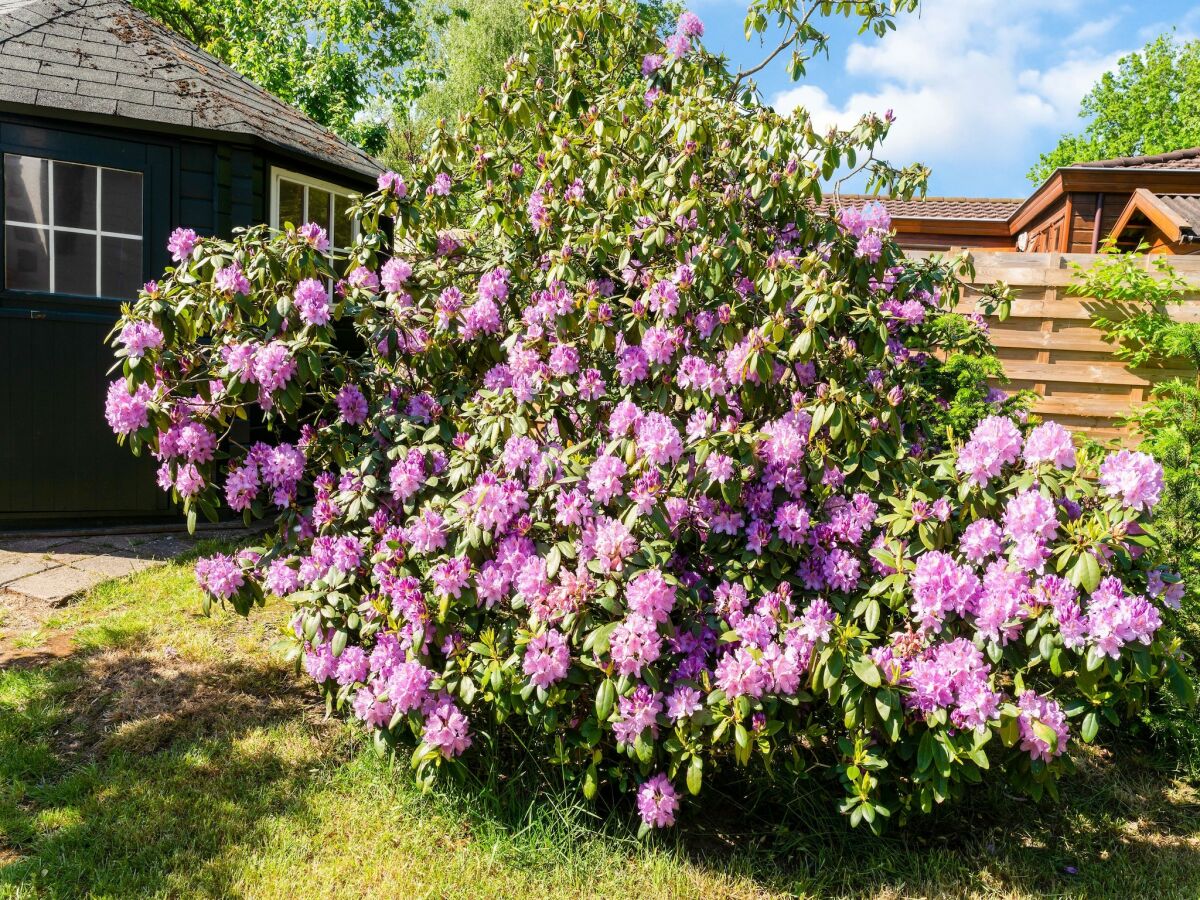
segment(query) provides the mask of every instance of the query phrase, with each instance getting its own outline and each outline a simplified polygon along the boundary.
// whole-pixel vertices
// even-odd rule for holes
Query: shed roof
[[[1193,147],[1158,154],[1124,157],[1095,161],[1076,163],[1067,168],[1101,168],[1140,169],[1185,169],[1200,170],[1200,147]]]
[[[256,137],[290,153],[372,179],[382,169],[374,159],[123,0],[0,0],[0,101],[15,106],[93,115],[109,115],[139,122]]]
[[[855,194],[851,195],[840,195],[836,204],[833,198],[827,197],[822,205],[827,209],[848,204],[857,205],[868,202],[879,202],[885,207],[892,218],[943,220],[963,220],[1005,222],[1014,211],[1022,204],[1023,200],[1018,198],[929,197],[906,200],[894,198]]]
[[[1189,243],[1200,240],[1200,194],[1194,193],[1157,194],[1145,189],[1138,189],[1133,194],[1114,227],[1113,234],[1118,236],[1139,215],[1159,229],[1168,240],[1177,243]]]

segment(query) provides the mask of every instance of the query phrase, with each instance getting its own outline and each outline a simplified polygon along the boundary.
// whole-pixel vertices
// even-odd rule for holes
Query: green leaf
[[[1049,747],[1051,755],[1055,754],[1058,750],[1058,734],[1053,728],[1037,719],[1032,722],[1032,729],[1036,737],[1040,740],[1046,743]]]
[[[594,762],[586,769],[582,787],[582,791],[586,799],[590,800],[594,799],[598,790],[599,783],[598,770]]]
[[[596,708],[597,716],[600,722],[606,722],[613,708],[616,694],[614,682],[610,679],[605,679],[602,683],[597,691],[595,704]]]
[[[1081,735],[1084,741],[1088,743],[1092,742],[1098,733],[1099,723],[1098,718],[1095,712],[1091,710],[1084,718],[1081,727]]]
[[[750,738],[747,730],[740,722],[735,725],[735,742],[740,748],[745,749],[749,748]]]
[[[869,686],[878,688],[881,684],[881,675],[878,667],[868,656],[858,656],[853,659],[852,666],[854,672],[858,679]]]
[[[699,795],[702,786],[703,770],[703,759],[699,756],[693,755],[689,764],[686,777],[688,790],[693,795]]]
[[[1185,670],[1172,658],[1167,664],[1167,678],[1171,691],[1184,706],[1191,708],[1196,705],[1197,697],[1194,683]]]
[[[349,635],[347,631],[339,629],[335,633],[332,640],[331,645],[332,654],[336,657],[340,657],[347,644]]]

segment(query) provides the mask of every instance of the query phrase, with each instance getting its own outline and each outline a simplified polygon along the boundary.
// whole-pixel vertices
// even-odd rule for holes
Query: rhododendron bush
[[[1057,424],[1024,425],[1001,397],[964,443],[946,426],[948,354],[988,352],[982,321],[952,314],[958,284],[946,264],[903,258],[881,205],[823,213],[817,184],[835,168],[867,158],[877,181],[911,191],[920,176],[869,159],[890,120],[867,118],[852,131],[816,135],[802,113],[781,119],[701,49],[702,24],[689,13],[666,41],[639,23],[635,4],[594,0],[535,13],[535,35],[556,45],[552,68],[515,60],[503,89],[483,97],[476,114],[439,134],[420,184],[387,173],[356,209],[361,231],[349,255],[330,257],[327,236],[315,225],[247,229],[228,241],[173,234],[174,267],[127,311],[114,341],[123,367],[109,394],[107,418],[123,439],[161,461],[159,479],[193,517],[226,508],[277,523],[261,546],[201,561],[196,573],[208,597],[245,612],[271,594],[293,603],[292,651],[335,709],[362,720],[382,747],[405,748],[423,778],[468,764],[512,738],[574,775],[584,792],[630,790],[646,827],[666,826],[720,767],[744,767],[766,779],[783,770],[840,777],[850,819],[874,825],[960,794],[964,785],[998,776],[1040,795],[1068,765],[1067,745],[1120,723],[1164,681],[1188,688],[1161,610],[1178,600],[1179,579],[1156,560],[1149,519],[1161,488],[1161,469],[1143,453],[1079,451]]]

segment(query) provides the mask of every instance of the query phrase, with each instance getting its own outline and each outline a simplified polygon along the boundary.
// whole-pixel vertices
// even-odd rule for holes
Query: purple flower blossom
[[[298,283],[293,296],[295,304],[301,319],[305,324],[319,326],[327,324],[330,320],[329,295],[324,285],[320,280],[313,278],[307,278]]]
[[[343,386],[337,395],[336,402],[342,420],[351,425],[360,425],[366,421],[369,410],[366,398],[358,386],[352,384],[348,384]]]
[[[680,16],[677,22],[677,32],[678,32],[690,38],[703,36],[705,31],[704,25],[701,19],[693,12],[689,11],[685,11]]]
[[[400,198],[405,198],[407,195],[407,186],[403,178],[393,171],[387,171],[380,174],[377,179],[377,185],[379,190],[393,193]]]
[[[676,588],[667,581],[659,569],[647,569],[631,579],[626,588],[626,604],[632,614],[659,623],[667,622],[674,607]]]
[[[233,558],[225,554],[217,554],[198,561],[195,566],[195,574],[199,585],[207,593],[218,600],[227,600],[234,596],[245,584],[245,578],[241,568]]]
[[[546,689],[566,677],[570,663],[570,654],[566,637],[559,631],[552,629],[533,637],[527,645],[523,663],[523,671],[529,678],[531,683],[541,688]]]
[[[662,639],[659,634],[654,620],[643,615],[630,614],[615,627],[610,636],[610,655],[618,673],[640,678],[643,669],[659,659],[662,648]]]
[[[621,480],[626,471],[626,464],[617,457],[605,455],[598,458],[590,467],[588,478],[588,488],[597,503],[605,504],[625,492]]]
[[[657,716],[663,712],[663,695],[644,685],[639,685],[630,695],[619,698],[618,703],[617,718],[613,726],[614,734],[621,743],[631,744],[648,730],[654,738],[658,736]]]
[[[1020,713],[1018,718],[1021,740],[1021,749],[1027,751],[1033,759],[1048,763],[1065,752],[1069,739],[1069,733],[1065,714],[1057,702],[1027,689],[1018,699],[1017,703]],[[1053,744],[1035,728],[1036,723],[1044,726],[1054,735]]]
[[[136,321],[123,326],[118,339],[125,347],[129,359],[140,359],[147,350],[160,349],[163,345],[163,333],[150,322]]]
[[[678,685],[667,699],[667,715],[674,722],[678,723],[702,709],[702,695],[697,689],[684,685]]]
[[[197,233],[193,229],[181,228],[176,228],[169,237],[167,244],[167,248],[174,262],[182,262],[190,257],[199,240]]]
[[[673,826],[675,822],[675,816],[679,806],[679,795],[664,772],[658,773],[642,784],[638,789],[637,804],[640,817],[645,824],[655,828],[661,828]]]
[[[435,705],[426,717],[422,738],[424,742],[447,758],[457,757],[471,746],[468,721],[451,699],[446,700]]]
[[[1109,496],[1118,497],[1124,507],[1138,511],[1150,511],[1159,501],[1163,487],[1163,468],[1147,453],[1123,450],[1107,455],[1100,468],[1100,485]]]
[[[678,461],[683,451],[683,445],[679,433],[668,417],[660,413],[654,412],[647,414],[640,419],[636,426],[638,453],[654,466],[672,464]]]
[[[125,379],[118,378],[110,384],[106,398],[105,417],[111,429],[118,435],[129,435],[149,425],[149,405],[153,400],[153,394],[149,386],[144,383],[137,386],[131,395]]]
[[[404,290],[404,286],[412,275],[413,270],[411,265],[407,261],[397,257],[393,257],[386,262],[381,269],[381,282],[384,290],[394,293],[398,293]]]
[[[1076,464],[1076,453],[1070,433],[1056,422],[1046,422],[1034,428],[1026,438],[1023,456],[1027,465],[1034,467],[1041,463],[1048,462],[1059,468],[1072,469]]]
[[[212,282],[215,289],[223,293],[247,295],[251,292],[251,284],[245,276],[239,263],[233,262],[228,266],[217,269],[214,273]]]
[[[991,416],[982,421],[974,430],[969,441],[958,453],[957,470],[967,476],[973,485],[986,486],[990,479],[999,476],[1003,467],[1016,461],[1022,450],[1022,439],[1014,423],[1005,417]]]
[[[999,553],[1002,546],[1002,533],[1000,527],[993,521],[989,519],[981,519],[972,523],[964,530],[959,543],[960,550],[969,561],[978,564]]]
[[[930,551],[919,557],[910,580],[910,588],[913,597],[912,610],[921,626],[935,632],[940,631],[946,615],[952,612],[962,615],[973,609],[973,605],[981,589],[979,579],[969,567],[957,563],[946,553],[939,551]]]
[[[311,222],[300,226],[297,230],[297,235],[306,243],[319,252],[325,253],[329,250],[330,242],[326,230],[317,223]]]

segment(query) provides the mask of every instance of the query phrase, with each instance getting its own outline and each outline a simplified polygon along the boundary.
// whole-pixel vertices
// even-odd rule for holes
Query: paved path
[[[187,551],[197,539],[185,534],[117,534],[81,537],[0,538],[0,594],[7,593],[53,605],[63,604],[102,581],[130,574],[159,564]]]

